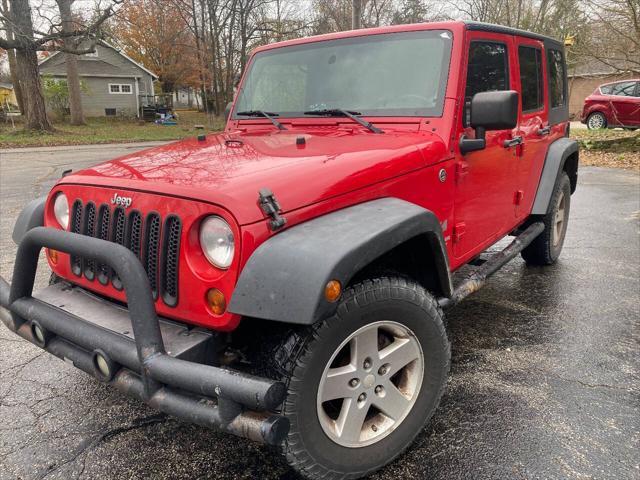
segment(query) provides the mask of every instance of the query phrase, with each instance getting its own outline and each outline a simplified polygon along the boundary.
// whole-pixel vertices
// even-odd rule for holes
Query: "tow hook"
[[[271,231],[277,231],[286,225],[286,218],[280,215],[281,211],[281,208],[273,192],[267,188],[262,188],[259,192],[259,198],[258,203],[263,213],[271,218],[269,222],[269,227]]]

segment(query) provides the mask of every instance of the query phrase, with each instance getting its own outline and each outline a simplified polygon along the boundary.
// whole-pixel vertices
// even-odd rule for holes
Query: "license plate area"
[[[79,287],[63,282],[49,286],[33,294],[34,298],[49,304],[74,316],[80,321],[88,322],[101,328],[114,332],[135,342],[130,316],[126,307],[95,295]],[[213,332],[198,328],[189,328],[183,324],[160,317],[159,322],[166,351],[169,355],[179,358],[200,363],[210,364],[214,363],[213,345],[216,337]]]

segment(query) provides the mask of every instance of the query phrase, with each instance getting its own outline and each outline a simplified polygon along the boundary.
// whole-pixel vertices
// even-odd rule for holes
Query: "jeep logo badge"
[[[116,193],[115,193],[113,197],[111,199],[111,203],[118,206],[123,206],[124,208],[128,208],[132,203],[132,198],[130,197],[125,197],[121,196]]]

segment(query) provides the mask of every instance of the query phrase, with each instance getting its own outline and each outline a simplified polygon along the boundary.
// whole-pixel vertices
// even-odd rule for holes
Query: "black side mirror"
[[[228,102],[225,108],[224,116],[225,114],[225,120],[228,120],[233,106],[233,102]]]
[[[460,149],[462,154],[483,149],[486,147],[485,133],[488,130],[499,130],[512,129],[517,126],[519,97],[516,91],[509,90],[505,91],[499,91],[481,92],[474,95],[471,101],[471,119],[470,123],[471,127],[475,129],[476,136],[475,140],[464,137],[460,140]]]

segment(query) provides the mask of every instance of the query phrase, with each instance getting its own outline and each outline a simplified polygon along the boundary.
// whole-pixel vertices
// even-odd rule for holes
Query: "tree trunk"
[[[362,7],[362,0],[352,0],[352,30],[361,29]]]
[[[67,73],[67,84],[69,95],[69,102],[72,125],[84,125],[84,120],[81,99],[81,88],[78,69],[78,59],[76,55],[68,53],[64,53]],[[69,32],[75,30],[71,9],[71,5],[74,0],[57,0],[61,16],[63,32]],[[67,38],[63,41],[66,49],[75,49],[77,46],[72,38]]]
[[[17,75],[21,83],[24,107],[25,125],[26,130],[38,130],[53,131],[53,128],[47,116],[42,86],[39,74],[37,54],[33,41],[34,35],[30,8],[28,0],[11,0],[10,5],[15,28],[15,38],[21,42],[20,48],[16,48]]]
[[[11,80],[13,85],[17,103],[21,113],[24,113],[24,108],[22,91],[17,70],[16,58],[14,50],[7,50],[8,61]],[[14,40],[14,36],[12,24],[11,22],[5,22],[6,36],[8,40]],[[10,12],[7,0],[2,0],[2,7],[5,12]]]

